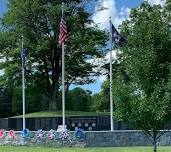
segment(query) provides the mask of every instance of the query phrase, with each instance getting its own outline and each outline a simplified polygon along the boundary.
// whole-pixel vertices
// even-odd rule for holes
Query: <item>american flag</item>
[[[67,36],[68,36],[66,22],[64,18],[62,16],[60,24],[60,30],[58,40],[59,45],[60,44],[64,44],[67,40]]]

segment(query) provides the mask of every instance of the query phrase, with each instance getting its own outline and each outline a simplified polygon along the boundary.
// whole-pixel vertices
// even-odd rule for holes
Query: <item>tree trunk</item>
[[[49,111],[56,111],[57,109],[57,95],[53,95],[48,99],[50,100],[49,103]]]
[[[58,96],[57,87],[55,87],[54,90],[51,91],[50,94],[49,109],[49,111],[56,111],[57,109],[57,98]]]
[[[52,104],[51,111],[56,111],[57,109],[57,102],[55,93],[52,97],[52,102],[51,100]]]
[[[156,152],[157,152],[157,143],[153,143],[153,151]]]
[[[49,111],[54,111],[58,108],[56,108],[56,102],[55,104],[56,100],[56,96],[55,98],[52,94],[51,97],[48,99],[50,100],[49,103]]]
[[[153,130],[153,152],[157,152],[157,134],[155,130]]]

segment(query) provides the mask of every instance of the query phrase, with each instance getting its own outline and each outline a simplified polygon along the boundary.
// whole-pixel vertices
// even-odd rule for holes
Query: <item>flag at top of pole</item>
[[[112,37],[112,42],[116,44],[117,45],[122,45],[125,41],[126,43],[126,41],[116,29],[112,23],[111,23]]]
[[[67,38],[68,36],[66,23],[63,11],[63,8],[62,10],[62,15],[60,23],[60,30],[58,39],[58,43],[60,44],[64,44],[67,40]]]

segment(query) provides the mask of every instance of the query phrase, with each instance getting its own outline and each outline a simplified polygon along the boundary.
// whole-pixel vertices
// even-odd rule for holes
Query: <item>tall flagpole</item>
[[[64,57],[65,53],[64,52],[64,46],[65,48],[64,43],[63,41],[62,46],[62,115],[63,129],[65,129],[65,70],[64,63],[65,65]],[[62,3],[62,18],[63,16],[64,3]]]
[[[110,117],[111,127],[111,131],[115,130],[114,129],[113,118],[113,105],[112,90],[112,44],[113,46],[112,39],[112,28],[111,17],[109,18],[110,28],[110,32],[109,36],[110,44]]]
[[[22,96],[23,110],[23,129],[25,129],[25,75],[24,66],[25,54],[23,58],[23,52],[24,54],[23,50],[24,48],[23,35],[22,37]]]

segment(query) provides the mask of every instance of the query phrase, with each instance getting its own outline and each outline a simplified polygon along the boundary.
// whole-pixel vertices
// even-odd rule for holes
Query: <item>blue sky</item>
[[[97,0],[92,0],[95,2],[89,3],[88,8],[93,14],[92,19],[93,19],[95,23],[97,23],[102,30],[104,30],[108,29],[109,19],[110,15],[112,17],[112,21],[113,23],[116,27],[121,24],[123,20],[127,19],[129,15],[130,9],[139,6],[141,2],[142,3],[143,0]],[[78,86],[84,88],[82,89],[87,89],[93,91],[91,92],[96,93],[100,91],[101,87],[102,84],[105,79],[105,76],[100,76],[102,77],[96,78],[96,82],[92,84],[80,86]],[[0,18],[3,16],[1,15],[7,11],[7,5],[6,7],[7,1],[8,0],[0,0]],[[159,4],[163,3],[162,0],[148,0],[150,4]],[[100,7],[101,8],[102,8],[104,7],[109,8],[100,12],[98,11]],[[77,87],[73,85],[69,88],[71,89],[75,87]]]
[[[121,8],[124,6],[130,8],[139,6],[142,2],[144,0],[130,0],[132,1],[128,0],[115,0],[116,8],[120,9]]]
[[[0,17],[2,17],[2,14],[6,12],[7,8],[7,1],[5,0],[0,0]]]

